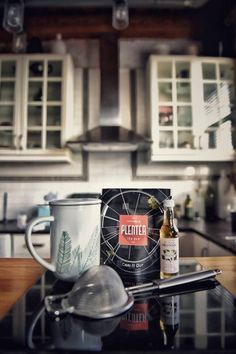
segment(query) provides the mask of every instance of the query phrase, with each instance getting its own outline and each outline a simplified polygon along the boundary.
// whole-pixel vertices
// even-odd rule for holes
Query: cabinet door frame
[[[53,55],[24,55],[23,68],[24,76],[25,80],[25,84],[23,92],[23,110],[24,108],[22,121],[23,123],[23,142],[24,150],[31,153],[36,152],[45,152],[45,153],[63,149],[63,145],[65,140],[64,132],[65,128],[65,107],[67,102],[65,100],[65,75],[66,65],[65,60],[65,56]],[[42,77],[38,78],[38,82],[42,82],[42,101],[37,105],[41,106],[42,112],[42,128],[41,147],[35,150],[27,147],[27,134],[28,126],[27,122],[28,110],[28,103],[32,101],[28,101],[29,89],[29,82],[37,82],[37,78],[29,78],[29,65],[31,61],[36,62],[38,61],[43,63],[44,68]],[[47,140],[46,136],[48,130],[46,125],[47,121],[46,111],[47,107],[51,107],[55,106],[61,107],[61,116],[60,114],[61,122],[58,130],[60,133],[60,147],[54,149],[47,148]],[[51,103],[47,100],[48,88],[48,83],[57,82],[61,84],[61,97],[60,101],[51,102]],[[56,61],[61,62],[61,70],[62,68],[61,76],[55,77],[49,77],[46,71],[49,65],[49,61]]]
[[[176,85],[178,81],[175,76],[175,72],[174,67],[177,62],[188,62],[190,65],[190,72],[193,72],[192,68],[191,57],[183,56],[161,56],[151,55],[149,59],[148,65],[149,91],[149,106],[150,114],[151,134],[153,141],[151,156],[152,161],[167,160],[176,160],[177,157],[181,157],[184,159],[188,158],[192,159],[192,157],[196,154],[196,150],[191,148],[188,149],[184,148],[159,148],[159,113],[158,108],[159,104],[158,97],[158,72],[157,74],[158,63],[163,62],[167,62],[171,63],[172,67],[172,77],[168,81],[172,82],[174,94],[172,97],[172,101],[170,101],[173,107],[174,115],[176,116],[177,103],[176,98]],[[192,107],[193,105],[193,85],[190,77],[191,99],[188,105]],[[191,130],[194,131],[194,120],[192,123]],[[174,126],[173,128],[174,134],[177,134],[177,128],[174,132]],[[193,108],[192,113],[193,115]]]
[[[0,148],[0,161],[43,161],[71,162],[71,153],[68,147],[66,147],[66,143],[73,134],[73,125],[74,73],[74,69],[72,59],[69,54],[64,55],[50,54],[24,54],[20,55],[12,54],[8,55],[0,54],[0,64],[3,60],[16,62],[15,89],[15,95],[14,104],[15,108],[14,115],[14,147]],[[49,103],[53,105],[61,107],[59,128],[57,130],[57,124],[53,127],[49,127],[48,131],[60,131],[60,146],[51,148],[44,145],[40,148],[31,148],[27,147],[27,119],[28,87],[28,66],[30,61],[42,61],[46,66],[49,61],[61,61],[62,68],[60,76],[54,78],[61,83],[61,96],[59,102]],[[48,81],[44,71],[44,76],[41,78],[43,85],[46,86]],[[42,104],[42,109],[46,109],[44,104]],[[37,81],[37,77],[31,81]],[[54,81],[52,76],[51,81]],[[44,118],[46,113],[44,112]]]
[[[201,57],[197,57],[194,62],[194,66],[198,66],[199,74],[199,87],[201,94],[199,97],[199,107],[202,107],[200,112],[203,117],[205,113],[204,107],[208,105],[207,104],[204,99],[204,83],[215,84],[217,87],[217,101],[220,97],[219,88],[222,83],[226,83],[231,84],[235,87],[235,70],[234,71],[232,80],[228,79],[223,80],[220,76],[220,65],[227,65],[231,66],[231,65],[235,68],[235,61],[230,58],[223,58]],[[225,144],[224,147],[220,146],[213,148],[206,148],[199,150],[200,157],[204,154],[209,157],[210,160],[230,161],[235,159],[235,153],[233,149],[226,149]],[[215,65],[216,71],[216,79],[204,79],[203,74],[203,64],[211,64]],[[220,102],[216,102],[212,105],[217,109],[222,109]],[[201,130],[201,135],[206,130],[206,126],[202,121]],[[222,118],[217,119],[222,122],[224,118],[220,117]]]
[[[21,130],[21,125],[20,123],[22,114],[21,107],[21,99],[17,93],[17,92],[21,92],[22,88],[22,80],[20,80],[21,76],[21,58],[20,56],[12,55],[5,55],[5,54],[0,56],[0,65],[2,68],[2,63],[5,62],[11,62],[11,61],[15,62],[15,71],[16,69],[15,75],[12,79],[10,78],[5,79],[11,81],[15,80],[13,81],[15,82],[14,89],[14,96],[12,104],[14,109],[13,116],[12,134],[13,136],[13,146],[8,148],[9,147],[4,147],[0,148],[0,153],[6,153],[10,152],[15,153],[19,150]],[[2,82],[2,78],[1,76],[1,80]]]
[[[235,153],[233,149],[226,152],[221,148],[201,148],[201,143],[200,138],[204,131],[204,122],[202,117],[204,117],[204,99],[202,94],[204,81],[202,75],[202,63],[216,63],[217,69],[220,64],[233,64],[233,60],[229,58],[210,58],[190,56],[164,56],[150,55],[147,67],[148,79],[148,91],[149,97],[148,106],[150,121],[150,132],[153,142],[151,149],[151,155],[150,157],[152,161],[229,161],[233,160]],[[160,80],[158,77],[158,62],[171,62],[173,67],[174,67],[177,62],[185,62],[189,63],[190,69],[191,99],[190,105],[192,109],[192,123],[191,128],[194,138],[194,148],[180,148],[176,147],[172,148],[160,148],[159,143],[159,135],[160,131],[159,118],[158,84]],[[177,109],[178,103],[176,100],[176,87],[177,79],[174,71],[171,77],[166,81],[171,81],[173,86],[172,89],[174,93],[171,103],[174,108],[173,110],[177,120]],[[175,126],[172,129],[178,130]]]

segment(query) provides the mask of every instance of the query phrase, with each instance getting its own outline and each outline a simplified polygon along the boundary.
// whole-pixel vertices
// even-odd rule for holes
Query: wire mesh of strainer
[[[75,284],[70,292],[64,295],[54,296],[47,296],[45,299],[45,303],[47,311],[55,315],[59,315],[65,313],[70,313],[82,316],[98,319],[106,318],[116,316],[126,311],[133,305],[134,301],[132,294],[126,291],[118,274],[110,267],[101,265],[99,266],[95,266],[91,268],[81,276]],[[53,302],[58,300],[61,301],[61,309],[57,308],[56,312]]]

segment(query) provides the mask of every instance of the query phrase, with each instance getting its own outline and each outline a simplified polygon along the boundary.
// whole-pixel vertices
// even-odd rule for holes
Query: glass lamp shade
[[[4,7],[3,28],[7,31],[13,33],[19,33],[23,31],[24,10],[24,4],[23,0],[16,0],[10,1],[12,0],[6,0],[5,3]]]
[[[129,11],[127,3],[125,0],[117,0],[113,2],[112,19],[112,25],[114,29],[121,30],[127,28],[129,24]]]

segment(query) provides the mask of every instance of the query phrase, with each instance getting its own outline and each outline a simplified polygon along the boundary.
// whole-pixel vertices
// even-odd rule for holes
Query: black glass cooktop
[[[56,353],[73,351],[78,352],[107,352],[128,353],[132,352],[149,353],[169,352],[174,353],[236,353],[236,299],[224,288],[214,280],[203,281],[195,287],[182,287],[167,294],[148,294],[138,297],[130,311],[121,316],[105,320],[87,320],[70,315],[60,318],[53,318],[45,312],[43,298],[50,293],[64,293],[70,290],[72,284],[64,283],[55,279],[52,273],[46,272],[40,280],[19,300],[8,314],[0,323],[0,349],[1,353],[13,352]],[[187,260],[181,263],[181,273],[196,271],[202,268],[194,261]]]

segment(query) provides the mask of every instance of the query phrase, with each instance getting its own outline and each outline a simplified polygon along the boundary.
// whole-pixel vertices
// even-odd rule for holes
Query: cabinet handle
[[[201,251],[201,256],[204,257],[208,256],[208,248],[207,247],[203,247]]]
[[[45,246],[47,244],[41,243],[33,243],[33,247],[37,248],[41,248]],[[26,244],[25,243],[23,247],[26,248],[27,248]]]

